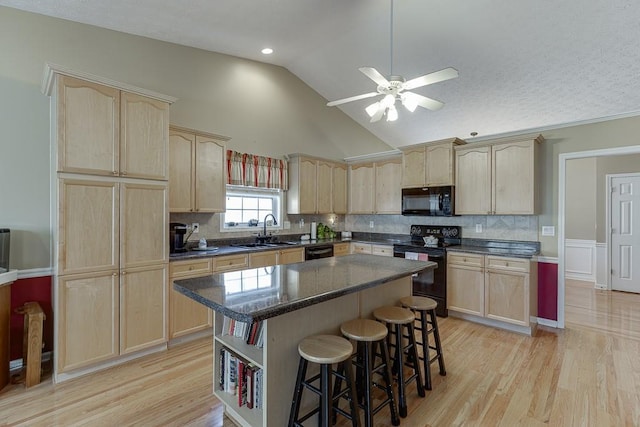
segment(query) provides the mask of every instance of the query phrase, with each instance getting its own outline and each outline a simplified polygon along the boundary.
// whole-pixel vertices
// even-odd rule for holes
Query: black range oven
[[[425,296],[433,299],[438,303],[436,314],[442,317],[447,317],[447,290],[446,273],[447,269],[446,256],[446,247],[461,244],[461,227],[455,226],[445,226],[411,225],[411,242],[404,244],[394,244],[394,257],[428,260],[437,263],[437,268],[414,275],[412,280],[413,286],[413,296]]]

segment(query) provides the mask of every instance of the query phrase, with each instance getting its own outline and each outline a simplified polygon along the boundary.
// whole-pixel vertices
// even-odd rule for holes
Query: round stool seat
[[[393,324],[405,324],[413,322],[415,319],[415,315],[409,310],[405,308],[394,306],[384,306],[374,310],[373,315],[378,320]]]
[[[437,308],[437,302],[431,298],[415,296],[408,296],[400,299],[400,303],[404,306],[416,310],[432,310]]]
[[[352,355],[353,347],[351,343],[346,339],[342,337],[333,335],[316,335],[305,338],[298,344],[298,350],[301,357],[311,362],[319,364],[332,364],[341,362],[348,359]]]
[[[341,333],[348,338],[358,341],[371,342],[378,341],[386,337],[388,332],[386,327],[382,324],[374,320],[366,319],[353,319],[355,320],[348,321],[341,324]]]

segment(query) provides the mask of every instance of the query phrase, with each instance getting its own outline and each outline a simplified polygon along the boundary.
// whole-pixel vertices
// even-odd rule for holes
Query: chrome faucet
[[[273,219],[273,225],[277,225],[277,221],[274,215],[270,213],[266,215],[265,216],[263,222],[263,233],[262,238],[265,242],[267,239],[267,219],[270,215]]]

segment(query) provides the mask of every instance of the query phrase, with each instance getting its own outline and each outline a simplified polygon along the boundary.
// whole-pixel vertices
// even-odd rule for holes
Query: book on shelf
[[[262,369],[253,363],[245,360],[224,346],[220,351],[219,358],[220,358],[219,389],[229,394],[237,396],[237,403],[239,407],[244,406],[250,409],[257,408],[262,408],[262,392],[263,374]]]

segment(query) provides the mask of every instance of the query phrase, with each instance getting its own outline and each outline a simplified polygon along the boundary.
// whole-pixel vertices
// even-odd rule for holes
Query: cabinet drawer
[[[366,254],[371,254],[372,252],[372,246],[371,244],[361,243],[353,243],[352,241],[351,246],[351,252],[353,253]]]
[[[234,270],[238,270],[248,266],[248,257],[245,253],[245,255],[237,255],[218,257],[214,258],[214,263],[213,272],[221,272]]]
[[[189,276],[201,274],[204,275],[211,273],[211,268],[212,262],[211,258],[202,259],[183,261],[175,261],[170,263],[170,276],[172,277]]]
[[[374,255],[393,257],[393,248],[392,246],[382,245],[372,245],[371,253]]]
[[[484,260],[485,256],[480,254],[463,253],[460,252],[456,253],[447,253],[447,260],[448,264],[464,265],[469,266],[480,267],[484,267]]]
[[[513,258],[493,256],[487,256],[487,268],[511,271],[529,272],[530,268],[530,261],[526,259],[517,258]]]
[[[343,256],[349,254],[350,243],[338,243],[334,245],[334,256]]]

